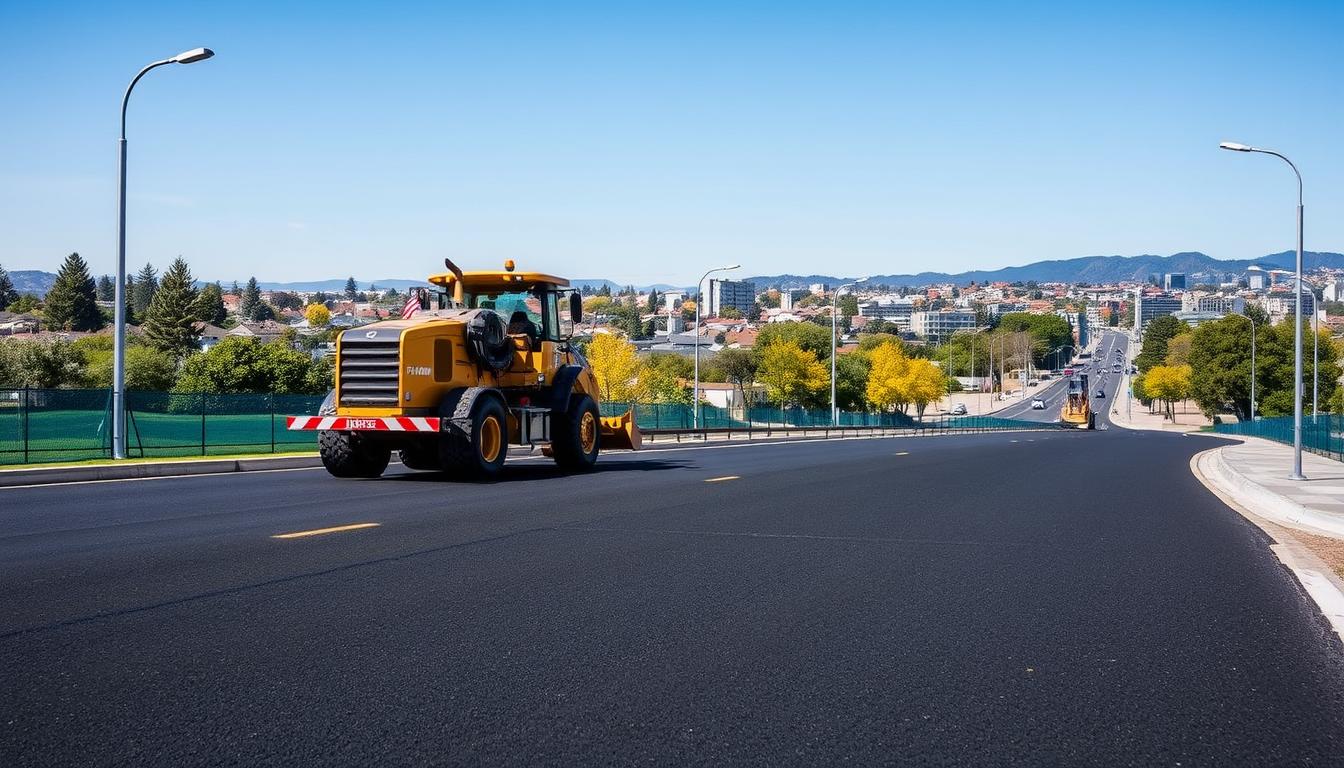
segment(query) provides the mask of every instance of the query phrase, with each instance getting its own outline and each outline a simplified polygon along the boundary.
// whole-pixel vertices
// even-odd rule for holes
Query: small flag
[[[409,319],[421,309],[419,296],[417,291],[412,290],[408,292],[408,297],[406,302],[402,309],[401,314],[402,319]]]

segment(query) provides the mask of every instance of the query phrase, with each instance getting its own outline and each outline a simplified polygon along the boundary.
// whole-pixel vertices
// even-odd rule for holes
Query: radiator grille
[[[340,404],[344,406],[376,405],[385,406],[398,404],[399,342],[396,338],[371,339],[343,338],[340,349],[339,387]]]

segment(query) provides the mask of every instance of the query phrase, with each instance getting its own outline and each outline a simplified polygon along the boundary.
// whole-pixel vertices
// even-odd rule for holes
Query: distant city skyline
[[[1251,259],[1292,248],[1295,188],[1290,171],[1275,159],[1217,151],[1223,139],[1270,147],[1293,157],[1305,179],[1308,251],[1344,250],[1344,157],[1335,134],[1344,117],[1335,33],[1344,26],[1344,5],[1319,2],[1283,3],[1270,16],[1203,2],[1082,9],[1063,4],[1008,8],[973,3],[956,9],[707,4],[623,10],[603,4],[564,8],[237,4],[208,8],[154,2],[127,7],[65,2],[0,8],[0,98],[9,107],[0,170],[0,261],[8,270],[55,270],[66,253],[79,251],[96,275],[114,271],[117,107],[128,79],[147,62],[203,44],[217,50],[213,61],[155,71],[138,86],[130,109],[128,262],[164,266],[181,253],[201,278],[229,280],[232,273],[281,282],[373,273],[410,280],[438,270],[445,255],[467,267],[493,267],[507,257],[528,268],[624,283],[692,283],[707,267],[740,261],[738,276],[822,273],[881,274],[983,270],[1092,255],[1170,254],[1195,249],[1221,259]]]

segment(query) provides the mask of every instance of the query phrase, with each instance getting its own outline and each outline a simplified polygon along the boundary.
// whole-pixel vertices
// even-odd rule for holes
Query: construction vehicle
[[[1061,421],[1068,424],[1072,424],[1081,429],[1095,429],[1095,414],[1092,410],[1088,387],[1088,375],[1081,373],[1074,376],[1067,381],[1067,394],[1061,410]]]
[[[320,458],[331,475],[346,478],[380,477],[396,450],[406,468],[441,472],[458,479],[491,479],[500,473],[510,445],[538,447],[566,471],[582,471],[594,467],[600,448],[639,449],[641,438],[631,410],[617,417],[600,417],[597,382],[587,361],[569,341],[573,326],[582,319],[582,297],[562,278],[539,273],[515,271],[513,261],[506,261],[503,270],[464,272],[445,259],[448,272],[427,278],[434,288],[415,293],[402,317],[347,329],[336,340],[335,386],[315,415],[287,417],[288,430],[317,430]]]

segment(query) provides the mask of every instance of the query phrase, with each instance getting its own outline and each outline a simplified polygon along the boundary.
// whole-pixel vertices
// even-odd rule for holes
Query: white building
[[[976,325],[976,316],[973,311],[959,310],[943,310],[941,311],[921,311],[912,313],[910,320],[910,330],[922,337],[938,343],[945,341],[954,333],[960,330],[974,329]]]
[[[870,317],[884,320],[896,324],[901,331],[910,330],[911,318],[916,305],[914,297],[904,297],[897,295],[880,296],[880,297],[858,304],[859,316]]]

